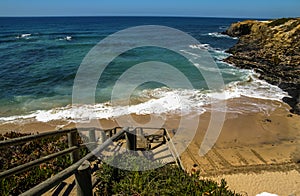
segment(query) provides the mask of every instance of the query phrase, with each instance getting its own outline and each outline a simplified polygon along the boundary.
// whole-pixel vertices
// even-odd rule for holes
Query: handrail
[[[170,142],[169,142],[167,137],[165,136],[164,135],[164,139],[166,139],[168,148],[170,151],[173,158],[174,159],[177,166],[180,167],[180,164],[177,159],[177,155],[176,157],[174,150],[173,152],[173,149],[171,149]]]
[[[14,175],[30,169],[31,168],[42,163],[50,160],[55,158],[69,153],[73,151],[78,149],[79,148],[75,146],[70,148],[69,148],[59,152],[46,156],[30,162],[23,164],[5,171],[0,173],[0,179]]]
[[[7,140],[0,141],[0,148],[2,148],[13,145],[16,145],[39,139],[45,138],[53,136],[57,136],[77,131],[78,130],[74,128],[74,129],[61,130],[46,132],[41,133],[34,135],[30,135],[17,138],[15,138]]]
[[[175,159],[181,169],[185,170],[184,166],[183,165],[178,152],[168,132],[168,131],[165,130],[167,140],[166,141],[171,144],[175,154],[176,158],[177,159]],[[170,149],[169,147],[170,151],[173,151]]]
[[[116,140],[124,134],[128,129],[129,128],[124,128],[124,129],[117,133],[115,135],[108,139],[101,145],[96,148],[91,152],[81,159],[66,169],[60,172],[54,176],[46,180],[32,188],[25,192],[20,195],[40,195],[44,193],[75,173],[76,171],[84,161],[90,159],[94,156],[99,153],[112,143],[112,142]]]
[[[92,127],[87,127],[83,128],[76,128],[63,130],[59,130],[46,132],[39,133],[34,135],[30,135],[6,140],[0,141],[0,148],[2,148],[13,145],[16,145],[39,139],[46,138],[53,136],[57,136],[62,135],[69,133],[81,131],[87,131],[91,130],[108,132],[113,130],[116,132],[117,129],[121,129],[123,127],[116,127],[111,129],[103,130],[98,128]]]
[[[171,137],[166,129],[164,128],[163,127],[158,129],[159,128],[149,127],[138,127],[134,128],[137,129],[141,128],[142,130],[146,129],[150,129],[161,130],[164,132],[163,135],[163,136],[167,143],[171,145],[168,145],[168,147],[175,161],[178,166],[179,167],[184,170],[185,170],[183,164],[181,160],[178,152],[171,138]]]
[[[40,158],[30,162],[17,166],[8,170],[4,171],[0,173],[0,179],[8,177],[12,175],[16,175],[16,174],[29,170],[29,169],[42,163],[58,157],[61,156],[65,155],[71,152],[84,148],[89,145],[94,144],[94,142],[90,143],[81,144],[78,148],[78,146],[74,146],[63,150],[46,156]]]
[[[78,145],[78,143],[75,143],[72,145],[69,144],[69,148],[63,150],[24,164],[0,173],[0,179],[16,174],[20,173],[29,169],[42,163],[50,160],[57,157],[65,155],[69,153],[76,153],[80,148],[85,147],[89,145],[94,145],[98,142],[95,139],[95,131],[103,131],[107,134],[108,132],[110,137],[100,145],[98,146],[84,157],[79,160],[77,158],[73,161],[77,161],[67,168],[30,189],[20,195],[40,195],[46,192],[52,188],[72,175],[75,174],[77,180],[77,172],[78,168],[82,165],[84,161],[89,160],[101,152],[113,142],[118,140],[125,136],[126,132],[133,131],[129,128],[115,127],[115,128],[104,130],[97,128],[83,128],[53,131],[49,132],[41,133],[36,135],[32,135],[6,140],[0,142],[0,148],[13,145],[25,143],[26,142],[53,136],[57,136],[65,134],[72,135],[76,132],[85,131],[90,131],[90,138],[90,142]],[[165,128],[139,127],[138,128],[144,129],[151,129],[162,130],[163,132],[162,134],[164,142],[167,142],[168,147],[177,165],[182,169],[184,169],[179,155],[175,146],[168,132]],[[121,128],[121,131],[117,130]],[[70,139],[75,138],[71,137]]]

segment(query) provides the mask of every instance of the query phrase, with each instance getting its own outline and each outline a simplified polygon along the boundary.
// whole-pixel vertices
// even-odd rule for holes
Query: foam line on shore
[[[53,120],[65,120],[74,122],[84,120],[84,121],[94,119],[106,118],[106,119],[134,113],[142,115],[151,114],[162,114],[171,113],[183,115],[193,112],[197,113],[200,115],[205,112],[209,105],[221,101],[237,98],[242,96],[261,99],[281,101],[282,98],[288,95],[276,86],[271,85],[266,82],[256,79],[250,77],[248,81],[234,82],[227,84],[223,92],[212,92],[208,90],[186,89],[170,89],[165,87],[149,90],[142,91],[139,95],[144,102],[133,105],[120,105],[114,106],[109,102],[92,105],[70,105],[49,110],[40,110],[28,115],[4,117],[0,118],[0,121],[5,122],[28,119],[34,119],[38,121],[45,122]],[[226,108],[230,111],[234,111],[239,112],[234,109]],[[263,106],[256,105],[257,109],[259,109]]]

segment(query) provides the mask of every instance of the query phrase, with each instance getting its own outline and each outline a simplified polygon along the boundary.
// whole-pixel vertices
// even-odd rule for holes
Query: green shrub
[[[54,136],[49,138],[41,139],[25,143],[20,145],[16,145],[1,149],[0,150],[0,172],[7,170],[42,157],[68,148],[67,136]],[[42,182],[53,175],[61,171],[71,165],[70,155],[66,155],[54,159],[47,162],[39,165],[19,174],[8,177],[0,180],[0,196],[13,195],[18,195],[27,190]],[[25,136],[31,134],[24,134],[15,132],[11,132],[3,135],[0,134],[0,141],[6,138],[13,138]],[[88,152],[85,148],[80,151],[80,156],[83,157]],[[82,143],[81,140],[85,140],[85,137],[78,137],[79,142]]]
[[[215,182],[207,180],[200,180],[200,173],[198,172],[192,175],[185,172],[174,165],[166,165],[155,170],[141,171],[128,171],[115,168],[105,163],[104,163],[98,172],[97,176],[100,178],[100,182],[97,188],[97,195],[101,195],[105,196],[110,195],[227,195],[239,195],[227,189],[226,181],[223,179],[220,185]],[[125,160],[119,157],[118,158],[121,162]]]
[[[290,20],[294,19],[292,18],[280,18],[282,19],[278,19],[274,20],[268,24],[269,27],[273,27],[281,25],[289,21]]]

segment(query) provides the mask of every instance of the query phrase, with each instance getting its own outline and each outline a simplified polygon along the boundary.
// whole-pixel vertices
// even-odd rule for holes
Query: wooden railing
[[[142,127],[138,127],[134,129],[135,135],[139,135],[137,132],[138,129],[141,133],[143,135],[148,138],[146,133],[145,135],[144,131],[145,129],[148,130],[157,130],[163,132],[159,134],[150,134],[151,137],[155,136],[162,137],[163,141],[162,142],[163,144],[167,144],[167,145],[172,156],[175,162],[178,167],[184,170],[184,167],[180,158],[180,156],[175,145],[174,144],[172,139],[168,131],[164,128],[156,128]]]
[[[104,150],[115,141],[117,141],[122,138],[126,138],[126,145],[128,150],[136,150],[137,133],[138,129],[142,134],[144,129],[154,129],[162,131],[161,137],[163,138],[163,143],[168,144],[169,149],[177,165],[181,168],[183,168],[179,155],[171,138],[166,129],[162,128],[125,128],[117,127],[112,129],[106,130],[95,128],[80,128],[80,132],[88,132],[89,140],[87,143],[79,144],[77,142],[77,136],[78,130],[76,129],[63,130],[41,133],[36,135],[32,135],[6,140],[0,142],[0,148],[3,148],[15,145],[19,145],[27,142],[50,137],[54,136],[67,135],[68,137],[68,148],[64,150],[51,154],[27,163],[7,170],[0,173],[0,179],[6,178],[12,175],[15,175],[28,170],[33,167],[50,160],[65,155],[70,154],[71,160],[73,164],[69,167],[20,195],[41,195],[71,176],[75,175],[77,190],[77,195],[92,195],[92,189],[94,186],[91,179],[91,171],[90,164],[88,161]],[[92,151],[82,158],[79,157],[79,149],[87,147],[91,147]],[[98,144],[96,140],[96,132],[99,132],[102,139],[101,145]],[[150,136],[154,137],[155,133]],[[102,138],[107,136],[109,138]]]
[[[185,170],[185,169],[182,162],[180,158],[180,156],[175,145],[174,144],[172,139],[169,134],[167,130],[164,130],[164,135],[165,139],[167,142],[169,149],[172,154],[172,155],[174,158],[178,167],[184,170]]]
[[[86,165],[85,161],[89,160],[96,154],[100,152],[113,142],[117,140],[124,135],[128,128],[124,128],[116,127],[116,128],[107,130],[103,130],[94,128],[88,128],[80,129],[80,132],[89,131],[89,141],[90,142],[78,145],[76,135],[78,131],[77,129],[61,130],[37,134],[6,140],[0,142],[0,148],[3,148],[15,145],[19,145],[28,142],[51,137],[56,136],[64,135],[68,135],[68,148],[63,150],[43,157],[7,170],[0,173],[0,179],[6,178],[12,175],[15,175],[25,171],[29,170],[33,167],[50,160],[64,155],[70,154],[71,158],[73,164],[69,167],[31,189],[23,193],[22,195],[41,195],[69,177],[74,174],[77,183],[77,195],[87,195],[87,189],[79,187],[85,186],[92,183],[85,183],[90,181],[85,177],[82,179],[85,173],[89,173],[90,168],[86,168],[87,163]],[[104,132],[109,138],[103,144],[99,146],[89,153],[83,158],[79,159],[79,149],[88,147],[96,144],[96,131]],[[120,132],[116,130],[121,129]]]

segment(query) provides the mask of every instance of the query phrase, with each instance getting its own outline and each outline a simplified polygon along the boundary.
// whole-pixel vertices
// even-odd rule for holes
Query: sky
[[[25,0],[0,0],[0,16],[184,16],[207,17],[228,17],[251,18],[270,18],[293,17],[300,16],[300,0],[232,0]]]

